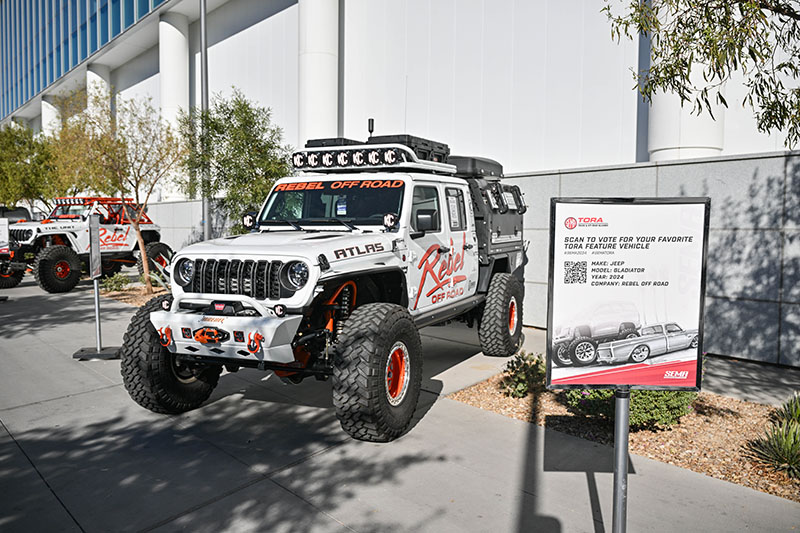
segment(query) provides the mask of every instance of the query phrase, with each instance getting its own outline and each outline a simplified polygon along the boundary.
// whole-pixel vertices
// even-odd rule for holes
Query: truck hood
[[[180,251],[179,256],[208,257],[226,256],[303,257],[312,260],[323,253],[331,263],[337,260],[391,251],[392,242],[394,234],[349,232],[345,231],[323,231],[313,232],[288,230],[253,233],[217,239],[188,246]]]

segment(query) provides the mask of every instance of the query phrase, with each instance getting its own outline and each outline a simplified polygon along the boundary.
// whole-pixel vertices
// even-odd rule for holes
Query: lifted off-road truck
[[[484,354],[510,357],[519,347],[522,324],[524,246],[522,216],[526,208],[519,187],[503,184],[501,164],[486,159],[450,156],[447,145],[405,135],[370,138],[366,144],[341,138],[310,141],[305,150],[292,155],[299,176],[279,179],[259,213],[245,216],[252,233],[192,245],[180,251],[172,261],[172,294],[153,299],[138,311],[127,330],[121,354],[121,369],[126,389],[137,403],[159,413],[180,413],[200,406],[211,394],[223,367],[232,372],[244,367],[273,371],[286,382],[298,383],[310,375],[322,381],[332,377],[334,409],[344,430],[355,439],[382,442],[397,438],[408,426],[417,404],[422,378],[422,358],[419,328],[458,319],[477,327]]]
[[[143,270],[135,231],[128,217],[128,213],[136,212],[137,208],[131,198],[81,197],[64,197],[54,199],[55,207],[46,219],[39,221],[21,222],[11,225],[9,230],[12,247],[11,255],[0,255],[0,288],[12,288],[20,283],[26,270],[31,269],[39,286],[46,291],[52,293],[69,292],[76,286],[88,261],[90,244],[89,235],[89,215],[100,215],[100,247],[104,277],[120,271],[124,264],[138,264],[140,274]],[[166,268],[172,252],[166,244],[160,242],[160,228],[143,213],[141,224],[147,254],[152,271],[156,262]]]

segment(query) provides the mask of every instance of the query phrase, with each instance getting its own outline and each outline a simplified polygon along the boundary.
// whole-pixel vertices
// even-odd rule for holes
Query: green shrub
[[[660,426],[669,426],[678,422],[681,417],[689,413],[690,405],[695,401],[697,394],[693,392],[679,391],[661,391],[635,390],[631,392],[630,407],[630,426],[635,429]],[[606,389],[590,390],[583,390],[573,389],[566,392],[567,404],[577,413],[613,420],[615,408],[614,391]]]
[[[116,292],[124,290],[127,285],[131,283],[130,279],[126,276],[119,272],[118,272],[111,276],[106,278],[102,280],[101,285],[104,290],[112,292]]]
[[[524,352],[520,352],[509,361],[504,369],[504,375],[500,383],[500,387],[507,396],[518,398],[523,398],[537,386],[543,384],[546,371],[544,359],[540,355],[528,354]]]
[[[786,420],[779,423],[773,424],[768,428],[764,436],[749,442],[747,446],[753,458],[779,471],[784,471],[791,478],[800,478],[800,422],[796,421]]]
[[[777,422],[792,421],[800,423],[800,393],[795,392],[793,396],[782,405],[774,414],[775,419]]]

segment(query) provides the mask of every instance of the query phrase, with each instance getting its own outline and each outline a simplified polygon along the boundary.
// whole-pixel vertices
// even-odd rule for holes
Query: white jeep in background
[[[123,381],[134,401],[159,413],[180,413],[200,406],[211,395],[223,367],[232,372],[244,367],[271,370],[287,382],[298,383],[307,377],[333,381],[333,403],[342,428],[354,438],[376,442],[393,440],[406,430],[416,407],[422,380],[422,352],[418,328],[457,319],[477,326],[484,354],[505,357],[515,353],[521,340],[524,256],[522,215],[526,208],[518,187],[502,184],[502,166],[492,160],[450,156],[447,145],[409,136],[371,137],[366,144],[339,138],[310,141],[304,151],[294,154],[292,162],[301,175],[278,180],[259,213],[246,216],[251,233],[191,245],[175,255],[172,264],[172,294],[154,299],[139,310],[129,326],[121,352]]]
[[[10,225],[11,254],[0,256],[0,288],[12,288],[20,283],[26,271],[30,269],[40,287],[50,293],[69,292],[77,285],[88,262],[89,252],[89,215],[100,215],[100,248],[104,277],[120,271],[123,265],[138,265],[140,274],[143,270],[135,231],[128,218],[128,212],[132,213],[138,210],[130,198],[84,197],[64,197],[54,199],[55,207],[46,219],[39,221],[25,221]],[[146,246],[146,250],[152,272],[157,264],[166,267],[172,252],[170,248],[160,241],[160,228],[150,220],[147,214],[143,214],[140,224]]]

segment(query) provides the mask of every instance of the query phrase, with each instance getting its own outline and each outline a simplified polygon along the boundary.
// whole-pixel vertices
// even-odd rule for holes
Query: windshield
[[[90,207],[86,205],[57,205],[52,212],[49,218],[79,218],[83,215],[87,214]]]
[[[333,225],[346,229],[342,222],[354,225],[384,225],[384,215],[391,213],[399,216],[402,207],[404,184],[403,180],[340,180],[342,181],[321,182],[280,183],[276,186],[259,218],[259,225],[286,224],[286,222]]]

